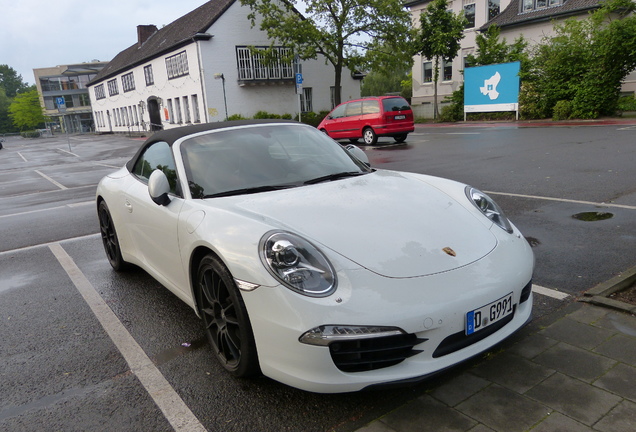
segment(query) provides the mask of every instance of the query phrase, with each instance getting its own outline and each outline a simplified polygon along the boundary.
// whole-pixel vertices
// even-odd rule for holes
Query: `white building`
[[[247,16],[251,11],[236,0],[212,0],[161,29],[151,25],[138,26],[138,42],[118,54],[89,84],[97,132],[138,132],[169,128],[196,123],[221,121],[235,113],[250,118],[260,111],[271,113],[296,115],[300,110],[304,112],[330,110],[333,106],[334,70],[322,59],[301,62],[300,66],[303,78],[303,96],[300,105],[296,90],[294,65],[280,60],[275,64],[264,62],[261,55],[253,51],[254,47],[268,48],[271,43],[266,34],[256,27],[252,28]],[[342,86],[342,101],[360,96],[360,83],[348,73],[343,73]],[[277,49],[281,54],[287,52],[287,48],[278,45]]]
[[[468,21],[461,44],[461,50],[451,64],[441,64],[438,86],[438,102],[441,111],[445,97],[450,95],[461,86],[463,79],[462,71],[465,66],[465,60],[468,55],[476,53],[476,34],[484,31],[491,25],[495,24],[501,29],[500,38],[505,38],[510,44],[521,35],[531,44],[541,42],[542,38],[554,34],[554,25],[570,17],[586,18],[591,11],[600,7],[601,0],[448,0],[449,7],[456,15],[463,11]],[[412,103],[416,116],[433,118],[433,109],[434,86],[432,71],[433,65],[431,60],[415,55],[412,72],[413,82],[413,92]],[[410,9],[414,25],[420,27],[419,15],[427,8],[431,0],[406,2],[406,6]],[[634,93],[636,89],[636,74],[632,73],[624,82],[622,91]]]

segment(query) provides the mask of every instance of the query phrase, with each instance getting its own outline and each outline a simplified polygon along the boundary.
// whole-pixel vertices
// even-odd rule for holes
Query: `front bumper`
[[[516,231],[516,235],[507,235],[489,255],[474,263],[452,271],[421,277],[397,279],[380,276],[362,268],[346,269],[343,261],[333,263],[338,269],[339,286],[334,294],[325,298],[309,298],[294,293],[283,287],[261,287],[251,292],[243,293],[255,336],[261,369],[266,376],[300,389],[322,393],[332,393],[356,391],[375,385],[414,379],[444,370],[487,350],[508,337],[524,325],[530,319],[532,307],[531,281],[534,262],[532,253],[525,239]],[[417,339],[410,354],[395,364],[373,370],[350,372],[336,366],[329,347],[304,344],[298,340],[307,331],[319,325],[337,325],[397,327]],[[510,319],[493,332],[484,333],[478,332],[468,337],[464,336],[467,312],[488,304],[512,291],[515,310]],[[439,347],[447,349],[440,355]]]

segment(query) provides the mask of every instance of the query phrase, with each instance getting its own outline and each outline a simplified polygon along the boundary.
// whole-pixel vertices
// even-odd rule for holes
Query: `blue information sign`
[[[518,111],[518,107],[520,83],[519,74],[520,66],[520,62],[508,63],[466,68],[464,72],[464,112]]]

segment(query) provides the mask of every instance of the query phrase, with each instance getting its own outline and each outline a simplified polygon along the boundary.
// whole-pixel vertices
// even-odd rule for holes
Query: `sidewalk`
[[[636,430],[636,307],[625,303],[603,301],[600,297],[609,294],[612,290],[606,283],[603,290],[596,289],[582,302],[574,302],[557,312],[534,321],[502,345],[500,350],[458,368],[432,383],[427,394],[416,399],[358,430],[358,432],[467,431],[474,432],[497,431],[505,432],[522,431],[542,432],[553,431],[588,431],[623,432]],[[636,279],[636,271],[629,277]]]

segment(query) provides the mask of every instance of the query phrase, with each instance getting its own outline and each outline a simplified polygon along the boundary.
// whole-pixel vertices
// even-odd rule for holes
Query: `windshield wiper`
[[[210,198],[232,196],[246,194],[250,194],[264,192],[279,190],[296,187],[296,185],[264,185],[266,186],[261,186],[245,188],[234,190],[227,191],[206,195],[202,198]]]
[[[353,171],[349,172],[342,172],[323,176],[305,181],[304,184],[306,185],[318,183],[326,181],[330,181],[337,180],[342,178],[359,176],[360,175],[367,174],[367,172],[361,171]]]

